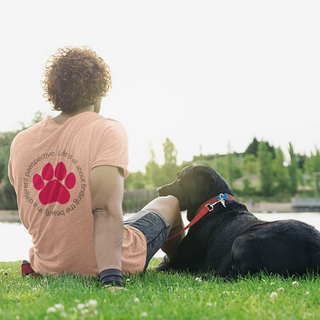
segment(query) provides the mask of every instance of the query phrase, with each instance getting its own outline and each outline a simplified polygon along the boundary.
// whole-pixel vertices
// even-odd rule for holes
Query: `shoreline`
[[[0,222],[17,222],[21,223],[21,222],[18,211],[14,210],[0,210]]]
[[[255,213],[287,213],[294,212],[292,205],[292,203],[275,203],[261,202],[260,202],[252,204],[248,203],[244,203],[247,207],[250,212]],[[17,222],[21,223],[21,222],[18,211],[16,210],[0,210],[0,222]]]

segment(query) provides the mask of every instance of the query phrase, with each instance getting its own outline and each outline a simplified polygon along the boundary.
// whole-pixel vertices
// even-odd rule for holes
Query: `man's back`
[[[17,136],[12,145],[9,169],[9,176],[16,190],[19,209],[21,220],[32,236],[34,246],[30,250],[30,261],[34,270],[43,273],[60,273],[64,271],[94,275],[98,273],[93,244],[93,217],[91,209],[91,199],[89,187],[89,175],[92,168],[101,165],[109,165],[123,168],[126,177],[128,157],[127,153],[128,145],[126,133],[123,127],[119,122],[105,118],[93,112],[84,112],[70,118],[62,125],[57,124],[53,119],[49,118],[22,132]]]

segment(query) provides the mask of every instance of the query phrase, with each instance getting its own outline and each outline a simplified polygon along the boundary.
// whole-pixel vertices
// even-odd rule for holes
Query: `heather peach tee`
[[[84,112],[68,119],[63,125],[59,125],[49,117],[17,135],[13,141],[11,146],[9,166],[9,178],[16,191],[19,211],[21,220],[31,236],[33,245],[30,249],[29,256],[32,268],[37,272],[55,274],[69,272],[90,275],[96,275],[98,271],[94,250],[93,233],[94,221],[91,209],[91,197],[89,185],[89,175],[92,168],[102,165],[116,166],[123,169],[125,178],[128,174],[128,140],[124,126],[120,123],[92,112]],[[124,226],[124,235],[122,253],[122,271],[126,273],[135,273],[143,271],[146,260],[146,240],[142,232],[135,228],[128,226]]]

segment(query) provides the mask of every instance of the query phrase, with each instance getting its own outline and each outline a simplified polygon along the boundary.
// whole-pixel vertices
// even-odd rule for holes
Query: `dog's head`
[[[187,218],[190,222],[194,218],[195,214],[198,209],[205,201],[222,193],[227,193],[233,196],[233,194],[225,180],[213,169],[209,166],[201,165],[192,165],[183,169],[178,173],[175,181],[158,189],[159,196],[173,195],[179,200],[180,210],[182,211],[187,210]]]

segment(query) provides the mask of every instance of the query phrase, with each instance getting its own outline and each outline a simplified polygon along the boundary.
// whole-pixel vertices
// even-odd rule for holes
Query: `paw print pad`
[[[65,165],[63,162],[59,162],[54,171],[52,164],[48,163],[44,166],[42,170],[41,175],[35,174],[33,178],[33,184],[36,190],[41,190],[39,194],[39,199],[42,204],[46,205],[53,202],[57,202],[61,204],[67,203],[70,199],[70,193],[68,190],[72,189],[75,186],[76,180],[74,173],[67,174],[67,170]],[[64,183],[61,182],[64,180]]]

